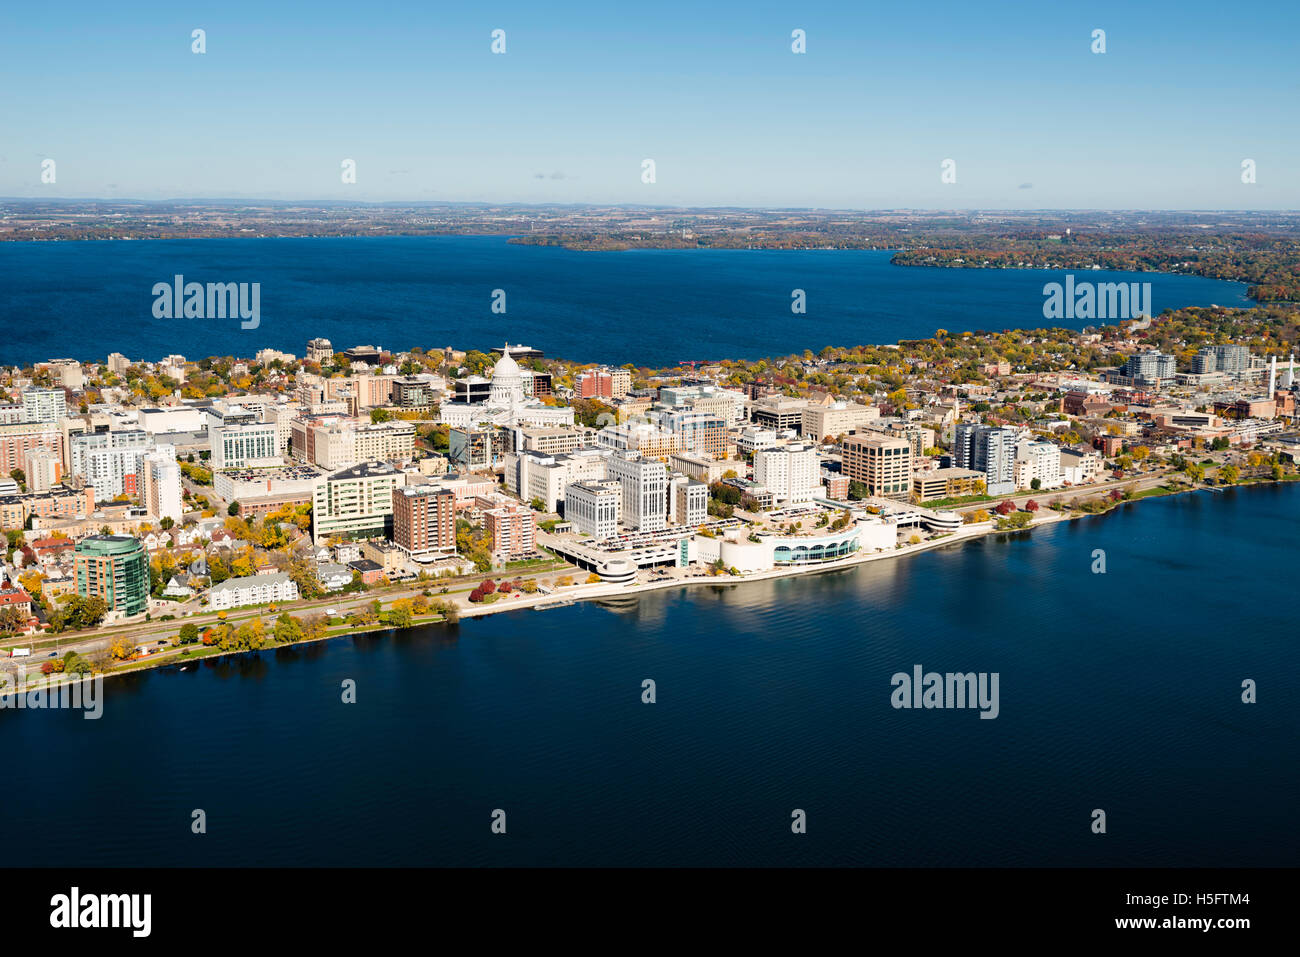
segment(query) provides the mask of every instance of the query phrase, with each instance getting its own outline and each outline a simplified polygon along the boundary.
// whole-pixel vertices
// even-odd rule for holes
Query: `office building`
[[[608,477],[621,482],[622,498],[622,520],[625,527],[639,531],[661,531],[666,525],[667,503],[667,467],[661,462],[643,457],[641,453],[633,451],[623,451],[610,456],[608,463]]]
[[[708,487],[704,483],[682,475],[672,477],[670,484],[670,518],[673,524],[691,527],[697,527],[707,521]]]
[[[912,456],[910,441],[900,438],[893,438],[877,433],[847,436],[842,447],[842,471],[850,480],[860,482],[867,486],[868,495],[907,501],[911,492]]]
[[[616,480],[581,481],[570,484],[565,491],[565,520],[571,522],[576,530],[597,540],[611,539],[617,534],[621,516],[621,483]]]

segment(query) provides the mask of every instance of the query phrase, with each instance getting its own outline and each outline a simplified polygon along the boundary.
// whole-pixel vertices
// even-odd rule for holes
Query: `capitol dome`
[[[499,408],[509,408],[524,403],[524,392],[522,378],[519,366],[509,354],[507,343],[502,356],[494,366],[490,384],[489,405]]]

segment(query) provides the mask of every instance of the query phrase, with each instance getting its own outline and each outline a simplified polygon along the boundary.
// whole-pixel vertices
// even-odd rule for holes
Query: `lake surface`
[[[487,349],[509,339],[567,359],[662,367],[684,360],[752,358],[933,335],[940,327],[956,332],[1063,325],[1043,319],[1043,284],[1063,281],[1064,271],[952,269],[892,266],[889,252],[828,250],[780,251],[645,250],[622,252],[584,252],[509,244],[504,237],[460,236],[0,243],[0,365],[67,357],[101,361],[111,352],[155,361],[168,354],[249,356],[266,346],[303,356],[307,339],[324,335],[339,349],[366,343],[398,351],[418,346]],[[188,282],[260,282],[260,326],[245,331],[235,319],[178,320],[154,319],[152,288],[180,273]],[[1152,283],[1152,312],[1191,305],[1249,306],[1244,284],[1185,276],[1075,271],[1078,280]],[[790,313],[794,288],[807,293],[807,315]],[[492,290],[506,290],[506,314],[491,313]]]
[[[0,745],[10,761],[0,864],[133,865],[1294,865],[1300,853],[1294,814],[1300,786],[1300,667],[1291,572],[1300,528],[1300,484],[1187,495],[1130,504],[1109,514],[821,575],[651,594],[618,603],[590,603],[255,654],[109,681],[103,718],[91,722],[72,712],[0,712]],[[890,677],[917,664],[928,670],[999,672],[1000,715],[985,721],[973,710],[894,710]],[[1108,834],[1089,832],[1094,808],[1107,811]],[[191,811],[207,812],[208,833],[190,834]],[[791,811],[807,811],[807,834],[791,834]],[[1258,682],[1258,704],[1241,703],[1241,682]],[[506,810],[507,834],[490,834],[491,813]],[[357,704],[340,702],[343,680],[356,680]],[[657,704],[640,702],[645,678],[657,682]],[[1092,574],[1094,549],[1105,550],[1107,573]]]

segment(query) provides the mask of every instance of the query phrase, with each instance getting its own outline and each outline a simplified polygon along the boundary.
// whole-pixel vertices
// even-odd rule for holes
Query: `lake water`
[[[167,356],[250,355],[267,346],[303,356],[307,339],[324,335],[339,349],[366,343],[398,351],[418,346],[487,349],[506,340],[529,344],[549,355],[583,361],[663,367],[680,361],[775,356],[836,346],[883,343],[932,335],[939,327],[955,332],[1066,325],[1044,321],[1042,286],[1064,279],[1060,271],[951,269],[892,266],[889,252],[820,250],[784,251],[645,250],[622,252],[581,252],[510,244],[501,236],[0,243],[0,365],[66,357],[100,360],[115,351],[137,360]],[[260,326],[244,331],[235,319],[155,320],[152,288],[178,274],[190,282],[260,282]],[[1076,272],[1077,277],[1097,282],[1151,282],[1153,312],[1190,305],[1248,306],[1244,284],[1150,273]],[[502,316],[490,310],[493,289],[505,289],[507,312]],[[791,314],[791,292],[806,291],[807,315]]]
[[[1101,516],[821,575],[651,594],[621,602],[502,614],[460,624],[346,639],[111,680],[98,722],[67,712],[0,712],[0,747],[9,759],[0,864],[137,865],[1293,865],[1300,855],[1294,816],[1300,785],[1300,659],[1290,571],[1300,530],[1300,485],[1211,492],[1133,503]],[[894,710],[890,677],[917,664],[928,670],[1000,673],[1000,715],[983,721],[974,710]],[[791,834],[791,811],[807,811],[807,834]],[[1241,703],[1241,682],[1258,682],[1258,704]],[[1107,812],[1108,834],[1089,832],[1095,808]],[[507,834],[490,833],[491,812],[506,810]],[[208,833],[189,832],[195,808],[207,812]],[[340,702],[344,679],[356,681],[357,704]],[[645,678],[657,682],[657,703],[640,702]],[[1091,573],[1095,548],[1106,551],[1106,574]]]

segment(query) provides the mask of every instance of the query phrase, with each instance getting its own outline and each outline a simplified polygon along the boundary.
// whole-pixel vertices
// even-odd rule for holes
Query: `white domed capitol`
[[[490,394],[488,404],[493,407],[511,409],[523,404],[525,397],[522,379],[518,363],[509,355],[508,342],[503,349],[503,355],[495,364],[491,378]]]
[[[566,406],[551,406],[527,397],[519,365],[509,352],[509,346],[506,342],[501,358],[496,362],[491,375],[488,400],[482,403],[444,402],[441,407],[439,422],[459,429],[474,426],[533,427],[574,426],[573,408]]]

